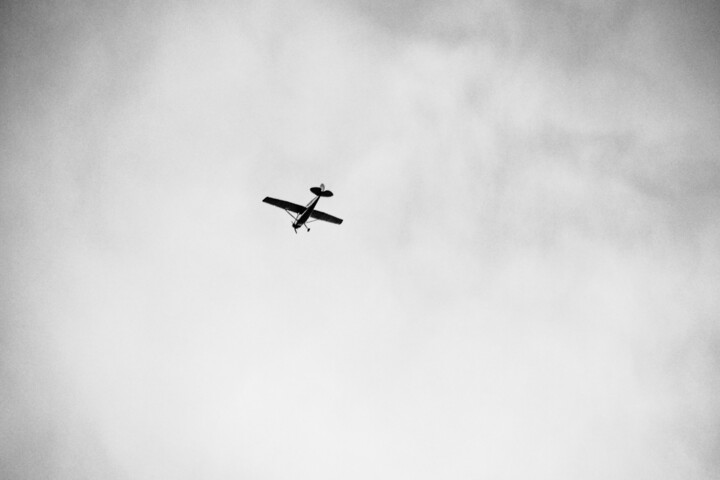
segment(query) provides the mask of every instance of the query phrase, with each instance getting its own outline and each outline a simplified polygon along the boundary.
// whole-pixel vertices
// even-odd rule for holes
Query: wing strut
[[[293,215],[288,209],[284,209],[284,211],[294,220],[293,227],[296,221],[297,222],[298,215]],[[297,229],[295,228],[294,230],[297,235]],[[307,226],[306,227],[307,229]],[[308,230],[309,232],[309,229]]]

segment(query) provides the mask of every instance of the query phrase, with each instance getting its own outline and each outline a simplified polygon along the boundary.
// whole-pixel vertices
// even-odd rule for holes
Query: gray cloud
[[[121,7],[6,3],[2,6],[1,261],[0,476],[11,478],[159,478],[286,478],[488,476],[499,478],[712,478],[717,477],[717,291],[720,284],[718,203],[717,12],[713,4],[618,2],[366,2],[127,4]],[[347,219],[340,229],[320,224],[308,235],[292,235],[283,215],[258,202],[266,194],[300,202],[322,180],[337,194],[321,208]]]

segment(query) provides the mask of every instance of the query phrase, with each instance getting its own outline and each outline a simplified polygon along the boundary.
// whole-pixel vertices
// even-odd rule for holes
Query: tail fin
[[[325,197],[329,197],[334,196],[332,192],[324,189],[324,185],[322,183],[320,187],[312,187],[310,190],[312,193],[318,196]]]

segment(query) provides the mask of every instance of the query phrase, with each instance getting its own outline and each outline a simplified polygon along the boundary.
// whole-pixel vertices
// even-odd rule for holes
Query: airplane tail
[[[321,184],[320,187],[312,187],[310,190],[312,193],[318,196],[325,197],[329,197],[334,196],[332,192],[328,190],[325,190],[325,188],[324,184]]]

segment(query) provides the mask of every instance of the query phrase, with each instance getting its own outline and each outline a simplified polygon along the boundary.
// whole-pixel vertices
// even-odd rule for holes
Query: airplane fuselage
[[[320,199],[320,195],[318,195],[308,203],[305,209],[302,213],[293,224],[293,228],[296,230],[305,224],[310,217]]]

